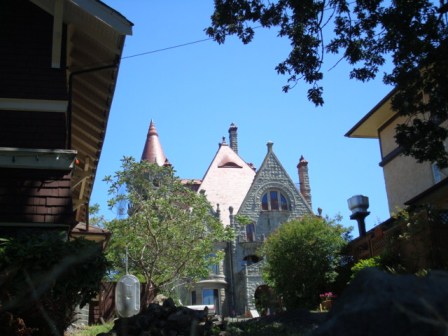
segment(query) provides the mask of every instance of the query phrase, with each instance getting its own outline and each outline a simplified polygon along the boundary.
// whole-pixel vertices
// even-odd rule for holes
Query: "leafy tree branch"
[[[351,67],[349,77],[363,82],[376,78],[388,58],[394,65],[392,72],[383,74],[383,82],[396,88],[392,97],[392,108],[400,115],[409,117],[407,121],[397,127],[396,143],[403,148],[403,153],[414,157],[420,162],[427,161],[436,162],[441,167],[448,166],[448,154],[444,143],[448,136],[448,129],[440,124],[448,118],[448,36],[447,19],[448,5],[445,0],[438,1],[424,0],[396,0],[392,1],[378,0],[279,0],[275,1],[253,0],[215,0],[214,12],[211,17],[211,24],[205,32],[221,45],[228,35],[236,35],[245,44],[250,43],[255,36],[254,24],[268,29],[277,28],[279,37],[290,40],[291,50],[286,59],[275,67],[276,73],[289,76],[282,90],[287,92],[302,80],[309,85],[307,96],[317,106],[324,104],[322,81],[324,74],[322,70],[325,54],[339,54]]]

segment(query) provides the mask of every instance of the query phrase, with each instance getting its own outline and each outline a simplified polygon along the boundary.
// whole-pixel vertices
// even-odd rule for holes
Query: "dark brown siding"
[[[67,90],[65,68],[65,41],[66,31],[64,28],[63,44],[62,48],[63,52],[60,69],[51,69],[52,30],[53,24],[53,17],[27,0],[0,0],[0,97],[15,98],[67,100]]]
[[[0,111],[0,147],[36,148],[49,149],[61,149],[66,148],[66,126],[65,113],[55,112],[39,112],[9,111]]]
[[[72,200],[70,186],[71,175],[65,172],[43,170],[13,169],[0,169],[0,222],[21,223],[38,223],[73,224]]]

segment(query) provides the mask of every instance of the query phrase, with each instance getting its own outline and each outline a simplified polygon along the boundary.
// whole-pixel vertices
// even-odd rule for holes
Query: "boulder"
[[[418,336],[426,335],[437,336],[448,335],[448,272],[442,271],[433,271],[423,278],[413,275],[394,275],[372,268],[367,268],[359,273],[336,302],[329,313],[326,321],[313,332],[312,336],[339,336],[370,335],[393,336],[397,335]]]
[[[206,311],[198,311],[185,307],[177,307],[171,298],[166,298],[150,305],[138,314],[128,318],[120,318],[115,320],[113,329],[110,332],[97,335],[98,336],[164,336],[189,335],[201,336],[207,333],[211,329]]]

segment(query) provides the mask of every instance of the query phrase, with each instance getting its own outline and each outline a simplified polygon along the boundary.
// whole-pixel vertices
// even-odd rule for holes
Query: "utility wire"
[[[211,37],[186,43],[159,49],[150,51],[132,55],[128,56],[121,57],[121,59],[125,59],[132,58],[145,55],[151,54],[168,50],[182,47],[195,44],[200,43],[211,40],[214,38]],[[261,26],[255,26],[257,27],[252,27],[252,29],[257,29],[263,27]]]
[[[123,57],[120,59],[126,59],[141,56],[154,53],[160,52],[168,50],[182,47],[186,46],[203,42],[214,39],[210,37],[205,39],[199,40],[194,41],[182,44],[164,48],[150,51],[132,55]]]

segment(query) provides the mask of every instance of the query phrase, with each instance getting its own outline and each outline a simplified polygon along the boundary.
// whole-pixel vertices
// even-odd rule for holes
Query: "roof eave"
[[[393,117],[397,113],[393,111],[390,105],[390,99],[395,93],[397,89],[393,89],[378,103],[359,121],[345,134],[346,137],[357,138],[370,138],[374,139],[378,138],[378,130],[382,125]]]
[[[72,2],[82,8],[86,11],[91,15],[97,18],[105,23],[119,33],[125,35],[132,35],[132,29],[133,23],[128,20],[122,15],[118,12],[100,1],[92,0],[69,0]]]
[[[104,23],[118,33],[122,35],[132,35],[132,29],[133,23],[125,18],[122,14],[110,7],[104,3],[98,0],[65,0],[77,6],[90,15],[96,18]],[[55,7],[52,0],[30,0],[35,4],[49,13],[54,15]]]

